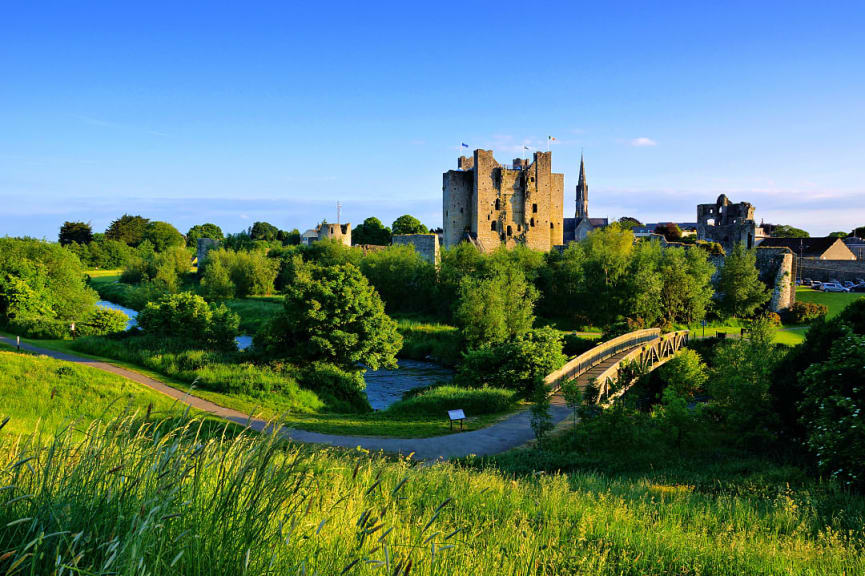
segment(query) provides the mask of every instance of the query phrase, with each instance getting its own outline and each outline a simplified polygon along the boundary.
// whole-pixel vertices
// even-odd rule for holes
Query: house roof
[[[563,218],[563,237],[566,242],[574,238],[577,227],[583,219],[581,218]],[[609,225],[609,218],[587,218],[588,222],[592,228],[601,228]]]
[[[803,257],[820,257],[836,243],[839,242],[843,243],[839,238],[831,237],[790,238],[778,238],[770,237],[765,239],[758,245],[761,247],[785,247],[791,249],[794,253]]]

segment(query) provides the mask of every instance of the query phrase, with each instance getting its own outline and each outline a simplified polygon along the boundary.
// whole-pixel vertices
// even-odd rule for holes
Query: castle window
[[[461,206],[460,210],[460,214],[463,214],[463,209]]]
[[[550,229],[554,229],[554,223],[552,222],[550,222]]]
[[[532,176],[530,179],[531,182],[534,182],[535,180],[534,176],[533,178]]]
[[[495,210],[500,210],[500,200],[497,198],[495,201]]]
[[[517,232],[521,232],[521,226],[519,223],[517,226]]]
[[[512,234],[512,228],[509,224],[507,227],[507,236],[511,236]]]
[[[492,221],[491,224],[491,231],[496,231],[496,221]]]
[[[534,227],[535,225],[535,223],[534,218],[531,218],[530,221],[530,227]]]
[[[533,213],[537,213],[538,209],[538,207],[537,203],[534,203],[532,206],[532,211]]]

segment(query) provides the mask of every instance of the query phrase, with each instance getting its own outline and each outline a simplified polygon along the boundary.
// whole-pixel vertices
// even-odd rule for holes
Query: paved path
[[[281,433],[292,440],[309,443],[316,443],[349,448],[361,447],[368,450],[406,454],[413,453],[416,459],[431,460],[463,457],[474,454],[478,456],[496,454],[522,445],[534,439],[528,410],[524,410],[484,429],[427,438],[405,438],[345,436],[282,428]],[[270,422],[251,417],[245,413],[218,405],[133,371],[109,363],[47,349],[21,342],[22,350],[80,364],[122,376],[187,404],[199,410],[230,421],[249,426],[258,431],[268,428]],[[564,404],[560,397],[554,397],[551,403],[550,413],[554,424],[558,424],[572,413]],[[14,339],[0,336],[0,341],[14,346]]]

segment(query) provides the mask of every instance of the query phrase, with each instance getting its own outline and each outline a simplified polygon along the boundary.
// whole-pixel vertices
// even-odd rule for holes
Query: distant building
[[[788,248],[798,257],[804,259],[827,260],[856,260],[856,256],[845,243],[842,239],[834,237],[818,237],[816,238],[765,238],[759,243],[760,248]]]
[[[865,239],[854,236],[849,236],[842,239],[842,240],[855,256],[857,260],[865,261]]]
[[[571,241],[581,241],[592,231],[599,228],[603,228],[609,225],[609,218],[589,218],[589,211],[588,187],[583,157],[581,156],[579,179],[576,190],[576,205],[575,218],[564,218],[564,224],[563,239],[565,244]]]
[[[306,230],[301,236],[301,245],[308,245],[318,241],[328,239],[338,240],[343,244],[347,246],[351,246],[351,223],[339,224],[324,223],[313,229]]]

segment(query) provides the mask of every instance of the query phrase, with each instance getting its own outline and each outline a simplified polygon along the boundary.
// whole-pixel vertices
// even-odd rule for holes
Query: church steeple
[[[575,215],[577,219],[588,218],[588,187],[586,179],[584,161],[582,153],[581,154],[581,158],[579,180],[576,189],[576,213]]]

